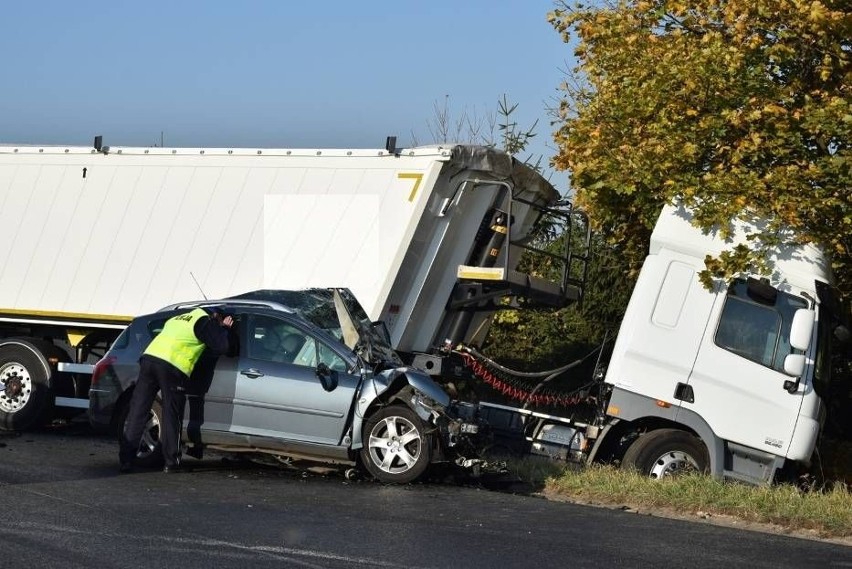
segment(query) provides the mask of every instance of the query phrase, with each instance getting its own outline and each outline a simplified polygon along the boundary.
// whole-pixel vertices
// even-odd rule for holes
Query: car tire
[[[0,346],[0,430],[21,431],[38,427],[51,415],[53,400],[49,385],[49,370],[34,346],[13,343]]]
[[[709,472],[709,457],[705,446],[699,438],[687,432],[676,429],[659,429],[639,436],[631,445],[626,452],[621,463],[623,469],[634,470],[655,479],[687,473],[696,472],[705,473]]]
[[[363,446],[360,452],[361,463],[370,475],[384,483],[404,484],[415,480],[425,472],[431,462],[432,450],[432,435],[426,431],[424,423],[414,411],[404,405],[393,405],[381,408],[368,418],[363,430]]]
[[[140,447],[134,460],[135,464],[144,468],[158,468],[164,465],[164,461],[159,436],[160,427],[163,422],[163,412],[161,403],[159,399],[153,402],[140,443]],[[129,401],[123,406],[118,423],[118,438],[120,443],[123,434],[129,411]]]

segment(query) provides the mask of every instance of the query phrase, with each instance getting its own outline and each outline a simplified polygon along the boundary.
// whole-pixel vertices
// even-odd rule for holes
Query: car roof
[[[146,322],[162,318],[168,319],[174,315],[197,308],[212,309],[214,308],[228,312],[235,312],[240,308],[248,308],[257,309],[261,312],[294,316],[301,321],[306,321],[296,310],[278,303],[266,301],[220,300],[202,300],[176,303],[160,308],[155,312],[139,315],[133,318],[131,325],[141,322]]]
[[[137,316],[130,325],[142,322],[150,322],[158,317],[168,318],[183,311],[199,308],[215,308],[226,311],[237,311],[237,309],[251,309],[253,313],[282,316],[282,314],[293,318],[316,334],[327,340],[339,342],[339,339],[303,316],[302,312],[274,301],[233,299],[223,299],[219,300],[207,300],[183,302],[166,306],[153,313]]]
[[[297,314],[296,310],[277,302],[262,300],[248,300],[223,299],[219,300],[205,300],[176,303],[162,308],[157,312],[162,312],[185,309],[203,308],[214,309],[223,309],[244,307],[255,308],[266,308],[291,314]]]

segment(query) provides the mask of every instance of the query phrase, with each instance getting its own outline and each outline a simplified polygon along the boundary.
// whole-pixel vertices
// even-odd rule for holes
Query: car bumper
[[[112,391],[94,389],[90,389],[89,396],[89,407],[87,413],[89,422],[93,429],[100,431],[108,431],[112,425],[117,398]]]

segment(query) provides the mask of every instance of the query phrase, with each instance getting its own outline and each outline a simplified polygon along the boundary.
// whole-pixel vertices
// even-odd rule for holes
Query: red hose
[[[482,363],[469,353],[459,352],[467,367],[480,379],[506,397],[523,402],[537,405],[567,407],[573,406],[584,400],[579,393],[567,395],[560,395],[549,393],[537,393],[533,394],[531,389],[525,389],[511,384],[503,380],[494,374]]]

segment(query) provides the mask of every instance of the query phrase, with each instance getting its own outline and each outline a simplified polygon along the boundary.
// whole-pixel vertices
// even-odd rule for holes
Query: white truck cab
[[[786,461],[809,462],[825,413],[814,385],[818,359],[817,327],[830,325],[831,277],[826,259],[816,247],[806,245],[778,249],[771,260],[772,275],[743,275],[729,283],[718,281],[710,291],[699,280],[705,257],[744,240],[746,227],[739,224],[729,242],[691,226],[689,212],[682,207],[666,206],[652,234],[651,245],[621,325],[604,381],[613,387],[606,411],[609,427],[622,432],[628,423],[633,434],[623,460],[658,477],[688,465],[708,470],[716,476],[758,483],[771,481]]]

